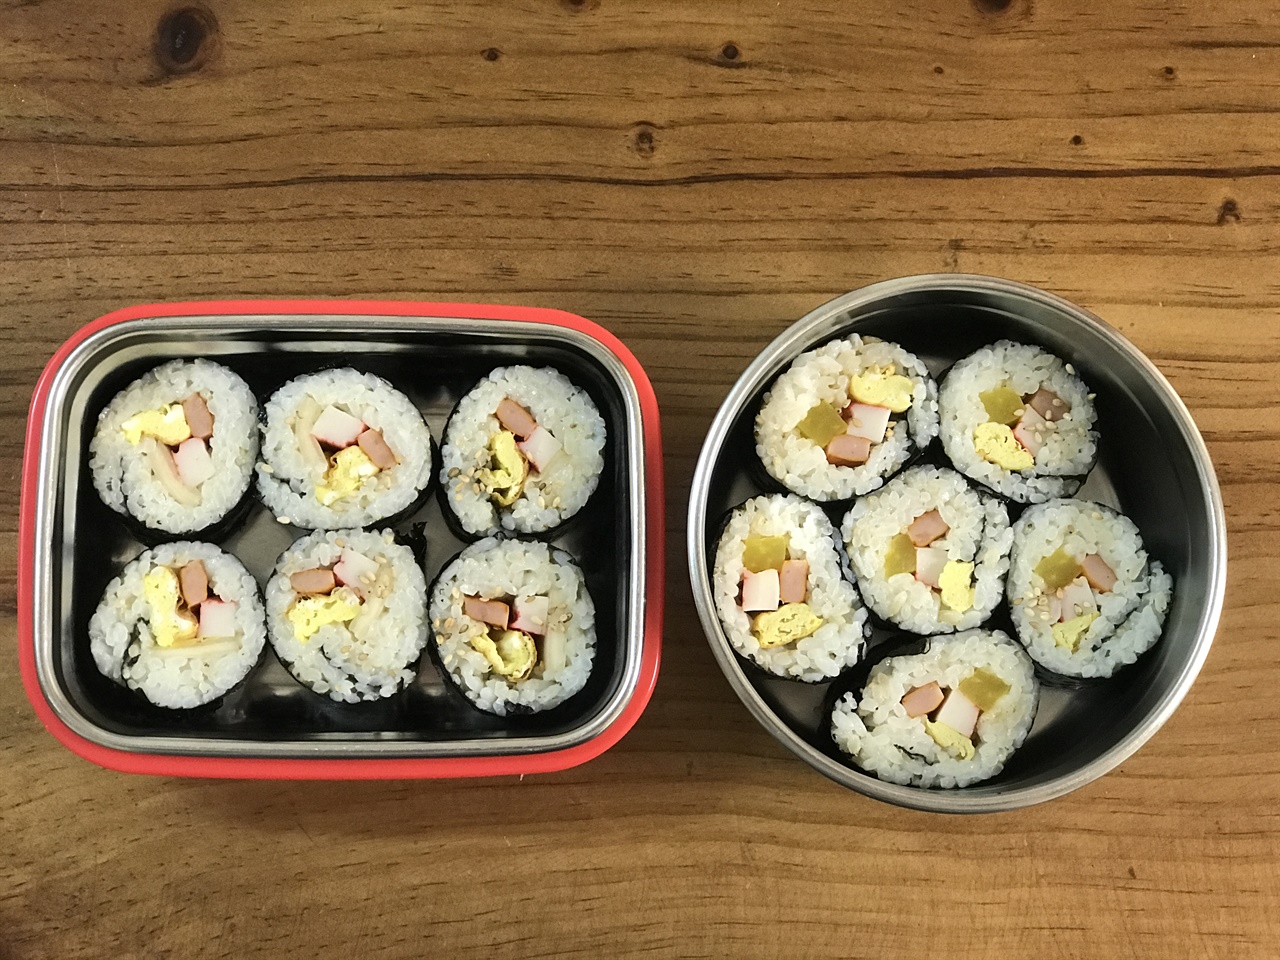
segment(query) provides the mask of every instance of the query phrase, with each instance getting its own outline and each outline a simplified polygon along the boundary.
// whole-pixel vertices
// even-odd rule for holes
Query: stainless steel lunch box
[[[789,750],[831,779],[871,797],[912,808],[943,812],[1007,811],[1056,798],[1088,783],[1123,762],[1160,728],[1190,689],[1212,643],[1223,601],[1227,552],[1223,505],[1212,465],[1192,417],[1168,382],[1139,350],[1097,317],[1059,297],[1022,284],[982,276],[930,275],[885,281],[845,295],[814,310],[777,337],[741,375],[712,422],[698,461],[690,495],[687,550],[695,603],[713,653],[735,691],[758,721]],[[733,507],[760,492],[753,429],[761,399],[776,377],[801,353],[850,332],[895,341],[925,359],[935,376],[972,350],[1002,338],[1039,344],[1073,364],[1095,393],[1101,437],[1099,463],[1078,496],[1117,505],[1138,524],[1150,555],[1162,560],[1175,579],[1174,598],[1160,643],[1110,680],[1072,684],[1043,682],[1039,711],[1031,734],[1000,775],[985,783],[954,790],[912,788],[884,782],[841,760],[827,732],[828,684],[806,685],[766,676],[735,655],[714,609],[710,571],[721,521]],[[876,631],[870,656],[892,634]]]
[[[112,314],[80,330],[51,360],[33,395],[24,466],[19,563],[20,662],[28,695],[49,730],[76,752],[102,765],[124,770],[173,775],[264,777],[427,777],[527,773],[558,769],[588,760],[616,742],[637,719],[650,695],[658,670],[663,590],[663,504],[661,446],[656,401],[642,367],[615,337],[589,321],[560,311],[459,304],[254,301],[141,306]],[[240,373],[262,401],[285,380],[320,368],[350,365],[388,378],[417,404],[437,439],[457,399],[491,368],[512,362],[555,366],[590,393],[607,422],[606,462],[600,485],[583,512],[551,538],[581,562],[597,609],[597,655],[587,689],[547,714],[505,719],[480,712],[453,689],[424,654],[417,680],[406,691],[374,704],[338,704],[299,685],[268,650],[247,681],[211,708],[185,712],[158,709],[97,673],[88,651],[87,623],[109,579],[145,547],[131,527],[101,503],[90,483],[87,448],[98,414],[115,393],[152,366],[173,358],[199,356],[219,361]],[[258,502],[222,543],[263,583],[281,551],[303,532],[282,525]],[[461,548],[433,495],[395,530],[426,537],[424,566],[429,580]]]

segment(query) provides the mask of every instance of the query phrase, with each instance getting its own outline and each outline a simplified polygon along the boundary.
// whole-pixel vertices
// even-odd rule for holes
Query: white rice
[[[1153,646],[1160,637],[1172,595],[1173,581],[1158,561],[1149,560],[1135,523],[1108,507],[1087,501],[1056,500],[1027,509],[1014,527],[1014,544],[1007,588],[1015,629],[1032,657],[1052,672],[1073,677],[1109,677]],[[1034,572],[1038,562],[1061,548],[1078,560],[1090,554],[1099,554],[1117,576],[1115,587],[1107,593],[1092,591],[1100,613],[1074,652],[1054,642],[1042,578]]]
[[[347,368],[300,376],[281,386],[267,402],[262,452],[263,462],[257,465],[258,490],[265,504],[280,521],[311,529],[366,527],[411,507],[430,481],[432,466],[431,437],[423,418],[409,398],[379,377]],[[361,420],[368,428],[377,429],[400,462],[365,480],[359,489],[327,506],[318,499],[315,489],[326,471],[304,455],[293,428],[296,411],[308,396],[322,408],[332,405]]]
[[[860,660],[868,636],[867,614],[853,585],[846,578],[838,551],[835,528],[819,506],[792,495],[765,495],[749,500],[732,513],[719,541],[713,574],[715,604],[726,634],[736,651],[774,675],[809,682],[820,682],[834,677]],[[789,558],[806,560],[809,566],[806,602],[823,623],[815,633],[790,645],[762,648],[751,630],[752,618],[738,605],[745,543],[748,536],[776,536],[789,535]]]
[[[207,360],[174,360],[152,369],[115,396],[100,415],[90,446],[90,466],[94,485],[103,502],[117,513],[131,515],[150,529],[179,534],[201,531],[222,519],[241,499],[248,489],[252,465],[258,453],[257,403],[247,384],[229,369]],[[213,434],[207,441],[215,473],[196,488],[201,503],[190,507],[174,499],[152,472],[148,455],[159,441],[145,435],[137,446],[129,442],[122,429],[124,422],[135,415],[180,402],[195,393],[201,394],[214,418]]]
[[[393,531],[340,530],[315,532],[299,539],[281,555],[265,590],[271,645],[296,679],[316,692],[336,701],[354,703],[392,696],[415,679],[414,665],[426,644],[425,578],[409,547],[396,543]],[[372,590],[361,605],[361,613],[349,623],[329,623],[305,640],[300,641],[286,615],[297,598],[289,580],[291,575],[311,568],[334,566],[346,547],[379,564],[378,578],[386,584],[384,596]]]
[[[1013,534],[1005,507],[993,498],[979,495],[957,472],[944,468],[921,466],[905,471],[878,491],[857,500],[844,519],[842,531],[854,573],[866,604],[881,618],[911,632],[929,634],[974,628],[987,620],[1002,599]],[[936,508],[951,530],[931,546],[945,549],[949,560],[973,563],[974,607],[961,614],[942,605],[940,594],[908,573],[899,573],[886,580],[884,574],[886,554],[891,538],[904,532],[916,518]]]
[[[546,710],[565,701],[584,687],[591,673],[596,647],[595,608],[580,570],[569,555],[544,543],[489,538],[468,546],[445,568],[431,592],[430,611],[440,659],[452,680],[477,708],[500,716]],[[540,656],[531,676],[515,682],[494,672],[488,660],[471,645],[470,638],[487,636],[489,627],[463,613],[464,597],[513,600],[541,596],[549,598],[547,636],[538,642]],[[551,669],[543,658],[548,642],[563,651],[563,664]]]
[[[440,481],[451,510],[465,531],[476,536],[490,535],[502,530],[533,534],[551,529],[581,510],[597,486],[604,463],[602,453],[607,435],[604,421],[590,397],[556,369],[512,366],[494,369],[459,401],[448,423],[442,447]],[[499,508],[477,481],[478,472],[490,466],[490,440],[503,429],[494,412],[503,399],[509,397],[522,406],[563,445],[544,473],[531,469],[520,496],[509,506]]]
[[[977,630],[948,637],[934,637],[923,654],[888,658],[872,668],[860,699],[853,693],[844,694],[833,707],[831,733],[836,745],[862,768],[886,781],[906,785],[948,788],[968,786],[1000,773],[1011,754],[1023,743],[1035,718],[1039,690],[1031,661],[1016,643],[1002,632]],[[978,719],[973,738],[974,756],[969,761],[955,758],[928,736],[922,718],[909,717],[900,701],[911,689],[936,681],[944,688],[955,688],[980,667],[998,676],[1012,688]]]
[[[1020,502],[1039,502],[1076,493],[1097,458],[1097,434],[1093,427],[1096,415],[1088,388],[1060,359],[1036,346],[1000,341],[959,360],[945,375],[939,393],[942,445],[956,469],[1002,495]],[[1057,394],[1071,409],[1067,417],[1045,425],[1047,436],[1031,469],[1013,472],[980,457],[975,447],[974,430],[990,419],[979,394],[1006,384],[1023,397],[1043,387]]]
[[[255,582],[238,559],[211,544],[184,541],[161,545],[140,555],[109,583],[89,625],[90,647],[95,664],[105,676],[141,693],[156,706],[179,709],[198,707],[223,695],[247,676],[259,659],[265,642],[264,612]],[[143,578],[158,565],[178,570],[192,560],[202,560],[208,577],[210,594],[236,603],[236,637],[218,638],[179,648],[164,648],[156,645],[149,625],[151,608],[144,598]]]
[[[923,361],[893,343],[852,335],[799,355],[787,370],[781,374],[765,396],[754,426],[757,453],[769,474],[792,491],[821,501],[842,500],[877,489],[918,450],[924,448],[938,433],[937,388]],[[849,401],[850,376],[891,364],[914,383],[913,400],[903,419],[893,421],[892,433],[873,447],[867,463],[854,467],[828,463],[824,449],[798,432],[797,426],[818,404],[829,403],[842,409]]]

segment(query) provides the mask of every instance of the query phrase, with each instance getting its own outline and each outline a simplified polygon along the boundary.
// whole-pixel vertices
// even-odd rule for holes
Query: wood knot
[[[585,13],[599,8],[601,0],[561,0],[562,6],[571,13]]]
[[[740,55],[740,51],[736,44],[730,42],[725,44],[721,50],[721,56],[724,60],[731,61],[736,61]]]
[[[1231,198],[1227,198],[1222,203],[1219,208],[1216,221],[1219,226],[1224,225],[1228,222],[1234,222],[1239,223],[1242,219],[1242,214],[1239,208],[1237,201]]]
[[[934,74],[939,75],[943,75],[945,72],[944,68],[940,65],[934,65],[933,70]]]
[[[653,156],[657,149],[655,128],[651,123],[641,122],[635,126],[631,139],[631,145],[634,152],[641,157],[647,159]]]
[[[158,64],[165,73],[176,75],[194,72],[207,64],[218,46],[218,23],[211,11],[202,6],[190,6],[173,10],[162,17],[157,28],[154,52]]]
[[[503,53],[496,47],[491,47],[482,51],[481,56],[487,61],[494,62],[500,59]]]
[[[1081,135],[1077,134],[1070,137],[1070,143],[1075,146],[1079,146],[1084,143],[1084,139]]]
[[[1014,0],[973,0],[973,4],[981,14],[996,15],[1007,13],[1014,5]]]
[[[1164,77],[1169,80],[1175,79],[1177,75],[1177,71],[1175,67],[1170,65],[1166,65],[1161,72]]]

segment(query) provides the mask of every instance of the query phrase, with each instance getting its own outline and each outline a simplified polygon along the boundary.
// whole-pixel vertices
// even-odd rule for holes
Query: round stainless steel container
[[[1108,772],[1134,753],[1169,718],[1190,688],[1211,646],[1222,605],[1226,570],[1226,536],[1222,501],[1210,459],[1191,416],[1169,383],[1140,351],[1097,317],[1061,298],[1019,283],[979,276],[927,275],[886,281],[849,293],[814,310],[773,340],[736,382],[710,426],[691,486],[687,548],[694,600],[714,655],[739,697],[762,725],[785,746],[824,775],[863,794],[903,806],[938,812],[993,812],[1023,807],[1064,795]],[[714,608],[709,566],[722,520],[733,507],[762,491],[754,440],[754,420],[765,391],[797,355],[834,338],[854,333],[896,341],[925,360],[936,377],[970,351],[1001,338],[1038,344],[1071,362],[1095,394],[1101,436],[1099,462],[1077,497],[1105,502],[1122,509],[1138,524],[1150,555],[1163,561],[1175,579],[1174,596],[1161,641],[1135,664],[1108,680],[1074,684],[1044,682],[1036,721],[1028,738],[997,778],[965,788],[949,790],[908,787],[884,782],[841,760],[827,732],[830,684],[807,685],[766,676],[733,653]],[[869,656],[894,633],[876,630]]]

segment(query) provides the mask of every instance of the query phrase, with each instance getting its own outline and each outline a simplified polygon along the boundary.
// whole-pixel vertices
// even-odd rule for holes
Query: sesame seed
[[[1061,419],[1065,421],[1071,421],[1073,418],[1071,412],[1063,412]]]
[[[291,522],[289,517],[281,515],[276,517],[277,522],[288,525]]]
[[[1096,397],[1096,393],[1088,393],[1087,395],[1087,399],[1091,401],[1095,399]]]
[[[1046,612],[1040,615],[1041,620],[1047,622],[1050,620],[1050,614]]]
[[[1024,602],[1022,597],[1015,597],[1012,603],[1016,606],[1020,605]]]
[[[1074,367],[1070,362],[1065,365],[1065,369],[1068,374],[1074,375],[1076,371]]]
[[[271,465],[262,462],[259,466],[260,471],[269,475],[275,473]]]
[[[1101,520],[1103,515],[1098,511],[1094,511],[1091,516],[1095,520]]]
[[[1064,401],[1059,397],[1055,397],[1052,401],[1052,405],[1056,407],[1060,407],[1064,405]]]

